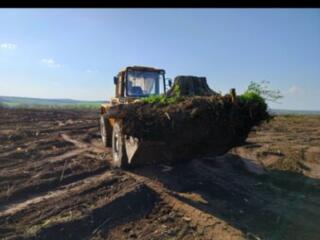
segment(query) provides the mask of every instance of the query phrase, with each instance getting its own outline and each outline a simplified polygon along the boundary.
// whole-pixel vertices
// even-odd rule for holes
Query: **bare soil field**
[[[0,109],[0,239],[181,239],[320,239],[320,116],[279,116],[252,131],[245,145],[237,147],[220,157],[205,157],[197,159],[188,159],[184,162],[172,166],[160,164],[136,168],[129,171],[110,168],[111,150],[103,148],[99,133],[98,112],[89,111],[13,109]]]

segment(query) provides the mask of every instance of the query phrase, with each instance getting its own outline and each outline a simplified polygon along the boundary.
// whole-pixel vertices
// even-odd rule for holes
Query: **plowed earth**
[[[136,168],[129,171],[110,169],[111,150],[102,147],[98,126],[98,113],[93,111],[6,109],[0,109],[0,239],[7,239],[256,239],[319,239],[320,233],[320,117],[278,117],[251,132],[246,145],[235,148],[221,157],[210,157],[195,159],[188,159],[183,163],[171,166],[160,164]]]

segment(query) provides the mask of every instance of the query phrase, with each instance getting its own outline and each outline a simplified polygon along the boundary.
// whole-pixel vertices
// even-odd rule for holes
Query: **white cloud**
[[[87,69],[85,72],[88,73],[95,73],[99,71],[97,70]]]
[[[17,45],[12,43],[1,43],[0,46],[1,49],[6,49],[13,50],[17,48]]]
[[[55,61],[54,59],[50,58],[45,58],[41,59],[41,62],[49,67],[54,68],[58,68],[62,67],[62,65],[56,62]]]
[[[288,90],[284,91],[284,95],[294,95],[301,94],[303,92],[302,88],[298,87],[300,86],[292,85]]]

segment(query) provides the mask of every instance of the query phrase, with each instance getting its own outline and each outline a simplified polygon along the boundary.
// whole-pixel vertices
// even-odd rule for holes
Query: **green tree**
[[[246,94],[248,94],[253,93],[258,95],[265,99],[267,101],[276,102],[280,99],[284,97],[283,96],[280,91],[281,90],[274,90],[270,89],[268,85],[271,83],[268,81],[266,81],[264,80],[259,83],[251,81],[245,93]]]

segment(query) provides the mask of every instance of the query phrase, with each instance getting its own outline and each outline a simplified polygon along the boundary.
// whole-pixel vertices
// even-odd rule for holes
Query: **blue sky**
[[[114,93],[113,76],[123,67],[131,65],[143,65],[164,68],[168,77],[173,78],[178,75],[193,75],[206,76],[209,84],[212,89],[225,93],[235,87],[238,93],[242,93],[251,81],[270,81],[270,87],[281,90],[284,96],[280,104],[269,103],[272,108],[320,110],[320,102],[317,97],[320,90],[320,9],[0,9],[0,95],[51,98],[69,98],[87,100],[108,100]]]

